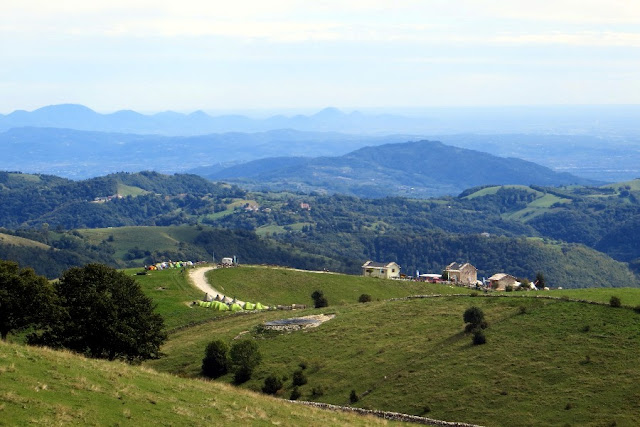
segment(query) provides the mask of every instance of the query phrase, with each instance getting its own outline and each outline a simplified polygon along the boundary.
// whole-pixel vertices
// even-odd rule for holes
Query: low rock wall
[[[408,422],[425,425],[457,427],[479,427],[478,425],[465,423],[443,421],[429,418],[387,411],[371,410],[353,407],[333,405],[324,403],[304,401],[290,401],[294,403],[315,407],[326,410],[340,411],[356,413],[362,415],[374,416],[392,421]]]

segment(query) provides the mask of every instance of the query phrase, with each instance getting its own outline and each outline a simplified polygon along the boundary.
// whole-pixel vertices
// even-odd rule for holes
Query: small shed
[[[511,286],[515,288],[520,285],[520,284],[515,277],[505,273],[498,273],[488,278],[490,285],[492,289],[502,291],[506,290],[507,286]]]

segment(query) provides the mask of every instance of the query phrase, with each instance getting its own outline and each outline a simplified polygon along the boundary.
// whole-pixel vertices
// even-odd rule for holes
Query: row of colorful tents
[[[236,302],[229,304],[219,301],[198,301],[198,306],[206,308],[211,308],[220,311],[230,311],[234,312],[242,310],[264,310],[269,308],[263,305],[259,302],[254,304],[255,303],[246,302],[243,306]]]
[[[175,262],[171,261],[158,263],[154,265],[145,266],[145,270],[162,270],[170,268],[189,268],[194,267],[195,263],[191,261],[179,261]]]

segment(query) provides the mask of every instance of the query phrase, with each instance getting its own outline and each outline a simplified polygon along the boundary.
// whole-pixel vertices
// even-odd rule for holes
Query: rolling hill
[[[231,289],[241,297],[262,297],[274,299],[296,300],[320,288],[331,303],[329,307],[291,312],[273,311],[241,316],[224,316],[172,333],[164,348],[165,358],[145,363],[152,368],[185,376],[198,377],[203,350],[215,330],[215,338],[230,342],[238,336],[256,340],[264,359],[245,388],[259,391],[266,376],[275,375],[286,378],[281,396],[286,398],[292,389],[292,372],[302,370],[308,382],[299,387],[303,399],[336,404],[348,404],[350,390],[355,390],[361,399],[353,406],[394,411],[446,420],[499,426],[576,424],[583,425],[633,425],[639,423],[635,398],[640,390],[640,375],[633,367],[638,361],[640,316],[629,307],[640,303],[640,292],[636,289],[609,289],[510,293],[497,297],[469,294],[458,296],[449,293],[463,290],[442,285],[414,284],[405,289],[403,282],[378,279],[370,293],[389,299],[389,292],[399,295],[413,293],[422,285],[421,294],[442,296],[401,300],[379,300],[364,304],[355,301],[364,278],[344,276],[324,285],[316,273],[283,271],[293,275],[285,280],[282,270],[242,268],[212,272],[209,279],[217,286]],[[266,321],[320,313],[333,314],[334,318],[313,329],[284,333],[266,331],[260,326]],[[473,346],[469,335],[465,334],[462,313],[472,305],[483,309],[489,323],[486,345]],[[609,296],[621,295],[624,307],[614,308],[608,305]],[[231,382],[231,373],[218,381]]]
[[[449,146],[433,141],[417,141],[366,147],[338,157],[324,157],[311,159],[297,158],[281,158],[263,159],[206,174],[201,168],[198,173],[212,180],[228,180],[251,189],[288,190],[308,192],[312,191],[347,194],[363,197],[377,197],[398,196],[422,198],[457,194],[470,187],[491,184],[510,184],[555,186],[573,184],[591,184],[595,182],[565,173],[558,173],[537,164],[514,158],[501,158],[481,152]]]
[[[216,425],[281,425],[285,426],[356,425],[388,425],[387,421],[377,418],[330,411],[290,403],[216,382],[181,378],[142,367],[130,366],[123,363],[86,359],[72,353],[0,342],[0,423],[7,422],[12,425],[38,424],[43,425],[120,425],[124,424],[149,425],[191,425],[195,426]]]

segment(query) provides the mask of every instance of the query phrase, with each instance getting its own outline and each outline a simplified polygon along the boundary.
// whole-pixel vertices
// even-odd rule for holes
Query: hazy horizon
[[[4,60],[0,76],[0,111],[32,110],[51,104],[80,103],[102,113],[128,109],[142,112],[183,111],[232,112],[236,111],[311,112],[331,105],[343,110],[385,109],[389,111],[439,107],[598,105],[640,105],[640,81],[636,75],[640,67],[640,4],[623,0],[595,1],[548,0],[525,4],[500,0],[485,2],[459,0],[455,2],[399,0],[392,4],[381,0],[349,0],[312,3],[294,0],[259,1],[243,0],[233,2],[190,0],[175,2],[167,0],[99,0],[92,2],[68,0],[61,4],[38,0],[0,3],[0,54]]]

